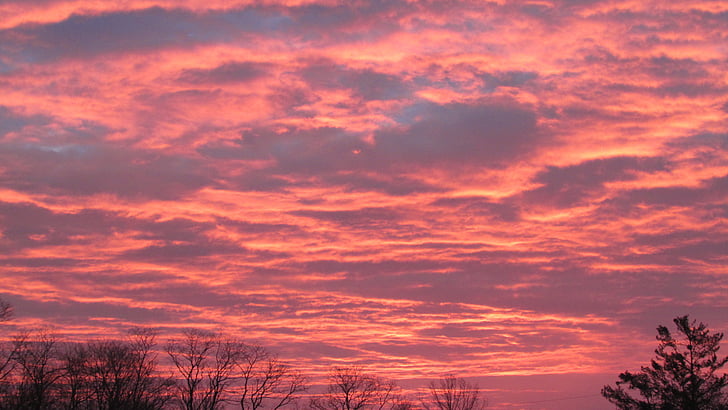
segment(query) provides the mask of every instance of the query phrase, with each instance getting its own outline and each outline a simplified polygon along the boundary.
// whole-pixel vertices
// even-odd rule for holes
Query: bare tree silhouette
[[[10,319],[13,315],[14,312],[11,304],[1,298],[0,299],[0,322],[6,321]]]
[[[74,343],[66,347],[61,353],[60,358],[64,371],[60,381],[64,388],[60,392],[60,401],[65,404],[62,406],[67,410],[79,410],[88,408],[93,398],[92,384],[89,375],[88,368],[90,360],[90,352],[86,344]]]
[[[391,410],[415,410],[419,408],[417,404],[413,401],[408,398],[408,397],[400,395],[396,395],[391,406]]]
[[[96,342],[88,344],[88,360],[86,366],[95,403],[95,408],[101,410],[162,409],[171,398],[172,380],[165,378],[161,378],[156,375],[156,355],[152,350],[154,344],[155,334],[151,331],[137,329],[131,332],[129,340],[125,342],[115,341]]]
[[[170,341],[167,347],[167,352],[179,374],[181,378],[177,386],[179,404],[186,410],[214,410],[220,408],[228,398],[228,394],[234,377],[233,370],[245,353],[245,346],[241,343],[226,339],[215,333],[194,329],[184,330],[182,339]]]
[[[396,391],[397,387],[395,382],[364,373],[359,367],[335,368],[329,377],[329,383],[327,391],[323,396],[311,399],[310,406],[316,410],[362,410],[366,409],[381,410],[396,403]]]
[[[10,400],[14,407],[18,409],[24,409],[41,410],[51,408],[55,405],[56,398],[55,391],[58,380],[63,376],[63,369],[59,360],[58,337],[54,332],[48,329],[43,329],[32,335],[27,332],[16,336],[13,342],[14,348],[13,361],[16,363],[20,379],[16,386],[14,398]]]
[[[2,406],[2,402],[5,402],[10,392],[10,388],[8,380],[14,369],[14,363],[13,359],[15,352],[16,344],[11,344],[3,343],[0,347],[0,409]],[[4,322],[10,320],[13,315],[13,308],[11,304],[0,298],[0,322]]]
[[[487,407],[487,400],[483,397],[479,388],[476,384],[472,384],[461,378],[458,378],[453,375],[448,375],[436,381],[429,382],[430,402],[423,401],[423,406],[429,410],[433,408],[436,410],[481,410]]]
[[[242,410],[258,410],[262,408],[270,410],[277,410],[290,404],[297,399],[298,394],[306,390],[306,381],[302,374],[281,361],[261,346],[249,345],[245,348],[245,353],[237,364],[241,380],[240,405]]]

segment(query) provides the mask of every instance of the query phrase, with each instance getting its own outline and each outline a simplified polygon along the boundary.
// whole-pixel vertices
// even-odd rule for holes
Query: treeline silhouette
[[[14,335],[0,354],[0,409],[35,410],[159,410],[164,409],[213,410],[236,407],[245,410],[278,410],[286,407],[316,410],[413,410],[421,406],[429,410],[482,410],[486,403],[477,386],[450,375],[430,384],[431,399],[416,403],[404,395],[394,381],[367,373],[355,366],[334,368],[330,371],[328,387],[324,393],[316,394],[309,393],[306,377],[262,346],[249,344],[220,334],[196,329],[184,330],[179,338],[170,339],[159,347],[156,332],[145,328],[133,328],[123,340],[90,341],[85,343],[65,342],[49,328]],[[12,317],[12,307],[0,299],[0,322]]]
[[[451,374],[428,384],[428,394],[414,400],[404,394],[394,381],[368,373],[355,366],[333,368],[329,373],[328,385],[323,393],[311,393],[305,376],[263,347],[250,344],[212,332],[190,329],[158,346],[156,331],[144,328],[133,328],[123,340],[90,341],[85,343],[64,342],[52,331],[48,329],[14,335],[0,351],[0,409],[67,410],[160,410],[164,409],[211,410],[234,408],[245,410],[278,410],[284,408],[318,410],[483,410],[487,403],[478,386]],[[622,372],[615,386],[603,386],[601,395],[621,410],[728,410],[728,374],[718,372],[728,361],[728,357],[719,358],[718,349],[724,334],[711,332],[706,325],[683,316],[675,318],[677,338],[664,326],[658,326],[656,357],[638,372]],[[10,319],[13,313],[12,306],[0,298],[0,322]]]

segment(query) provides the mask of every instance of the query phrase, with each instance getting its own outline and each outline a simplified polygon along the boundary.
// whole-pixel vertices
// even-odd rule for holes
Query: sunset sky
[[[598,390],[624,370],[636,370],[653,356],[655,327],[685,313],[719,331],[728,331],[728,4],[724,1],[552,0],[519,1],[315,0],[224,1],[220,0],[1,0],[0,5],[0,297],[16,306],[11,329],[52,324],[69,340],[119,336],[131,326],[151,326],[170,336],[189,326],[221,331],[271,348],[315,378],[337,365],[357,364],[415,389],[448,372],[479,382],[494,409],[610,409]]]

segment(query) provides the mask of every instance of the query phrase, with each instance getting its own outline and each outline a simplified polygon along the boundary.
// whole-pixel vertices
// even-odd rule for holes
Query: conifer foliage
[[[719,371],[728,361],[728,357],[719,358],[718,353],[723,334],[712,332],[702,323],[697,323],[686,315],[673,319],[677,329],[678,337],[674,337],[666,326],[657,327],[659,345],[655,351],[656,355],[649,366],[642,366],[641,371],[633,373],[628,371],[620,374],[615,386],[604,386],[601,392],[605,398],[622,410],[728,410],[728,375]],[[630,392],[638,393],[641,398],[635,398]]]

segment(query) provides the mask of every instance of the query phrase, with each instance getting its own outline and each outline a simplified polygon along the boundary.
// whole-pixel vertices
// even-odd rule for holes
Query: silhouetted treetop
[[[313,398],[310,403],[310,407],[315,410],[378,410],[389,409],[398,403],[396,392],[397,387],[394,382],[365,372],[357,366],[335,368],[329,376],[329,384],[326,393],[320,397]]]
[[[728,383],[728,375],[716,373],[728,362],[728,357],[718,358],[719,344],[723,337],[722,333],[711,332],[704,323],[697,323],[686,315],[673,319],[677,329],[678,337],[674,336],[666,326],[657,327],[659,345],[655,351],[656,356],[651,362],[650,366],[643,366],[640,371],[634,373],[627,371],[620,374],[615,386],[605,386],[600,393],[620,410],[723,410],[728,409],[728,402],[726,398],[726,387]],[[638,393],[641,398],[635,398],[630,392]]]
[[[483,410],[487,405],[487,401],[481,394],[479,387],[475,384],[469,383],[464,379],[455,377],[454,375],[447,375],[439,380],[430,382],[429,386],[431,403],[423,402],[423,405],[429,410]]]
[[[1,298],[0,299],[0,322],[8,320],[12,317],[13,313],[13,308],[11,304]]]

